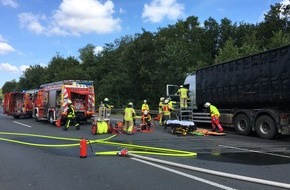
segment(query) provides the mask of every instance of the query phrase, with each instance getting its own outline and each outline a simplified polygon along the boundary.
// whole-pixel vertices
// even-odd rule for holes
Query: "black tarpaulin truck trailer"
[[[193,119],[196,123],[209,122],[209,117],[203,108],[204,102],[209,102],[217,107],[221,113],[220,123],[224,126],[230,126],[235,128],[240,134],[247,135],[254,131],[262,138],[271,139],[275,137],[279,134],[290,135],[290,45],[266,51],[260,53],[200,69],[195,72],[187,76],[184,85],[189,88],[193,112]],[[167,90],[168,93],[175,90]],[[173,87],[169,85],[168,89]]]

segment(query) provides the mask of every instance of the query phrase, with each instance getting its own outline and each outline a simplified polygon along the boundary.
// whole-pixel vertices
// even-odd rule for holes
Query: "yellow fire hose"
[[[108,141],[117,135],[112,135],[112,136],[102,139],[89,140],[88,139],[87,144],[92,144],[97,143],[106,145],[110,145],[120,147],[126,147],[129,151],[131,153],[136,154],[151,155],[168,156],[187,157],[191,156],[195,156],[198,155],[194,152],[191,152],[179,150],[170,149],[153,147],[145,146],[131,144],[112,142]],[[80,139],[78,138],[70,138],[51,136],[32,134],[22,133],[0,132],[0,135],[6,135],[21,136],[34,137],[60,140],[71,141],[75,143],[61,144],[49,144],[33,143],[10,139],[8,138],[0,138],[1,141],[3,141],[15,143],[32,146],[43,147],[70,147],[77,146],[81,145],[79,143]],[[117,155],[118,151],[104,151],[102,152],[96,152],[95,155]]]

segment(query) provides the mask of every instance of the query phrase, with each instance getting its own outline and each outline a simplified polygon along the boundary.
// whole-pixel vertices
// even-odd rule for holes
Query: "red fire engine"
[[[31,94],[23,92],[10,92],[4,94],[3,111],[3,113],[13,117],[16,119],[20,118],[21,116],[26,117],[32,117],[33,109],[32,98]]]
[[[65,81],[60,81],[41,85],[39,91],[35,94],[34,105],[34,109],[33,116],[36,121],[43,120],[48,120],[52,125],[58,120],[63,121],[65,120],[68,108],[68,100],[70,99],[74,105],[75,109],[76,116],[79,121],[86,121],[91,118],[95,111],[95,96],[94,92],[93,81],[71,80],[63,80]]]

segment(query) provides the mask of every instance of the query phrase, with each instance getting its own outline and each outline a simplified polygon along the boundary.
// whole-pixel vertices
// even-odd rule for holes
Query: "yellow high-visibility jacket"
[[[133,121],[134,118],[136,114],[134,108],[128,107],[126,109],[125,107],[124,120],[127,121]]]
[[[214,116],[219,117],[220,115],[219,111],[218,110],[215,106],[211,105],[210,106],[210,113],[212,117]]]

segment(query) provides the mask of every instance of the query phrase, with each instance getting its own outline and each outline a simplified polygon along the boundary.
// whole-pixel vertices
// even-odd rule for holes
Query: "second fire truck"
[[[95,111],[95,96],[94,92],[93,81],[77,80],[65,80],[63,81],[54,82],[52,83],[42,84],[37,92],[34,97],[34,107],[33,116],[36,121],[44,120],[48,120],[51,124],[55,124],[56,121],[63,121],[65,120],[68,108],[68,100],[70,99],[75,107],[76,117],[79,121],[86,121],[91,118]]]

